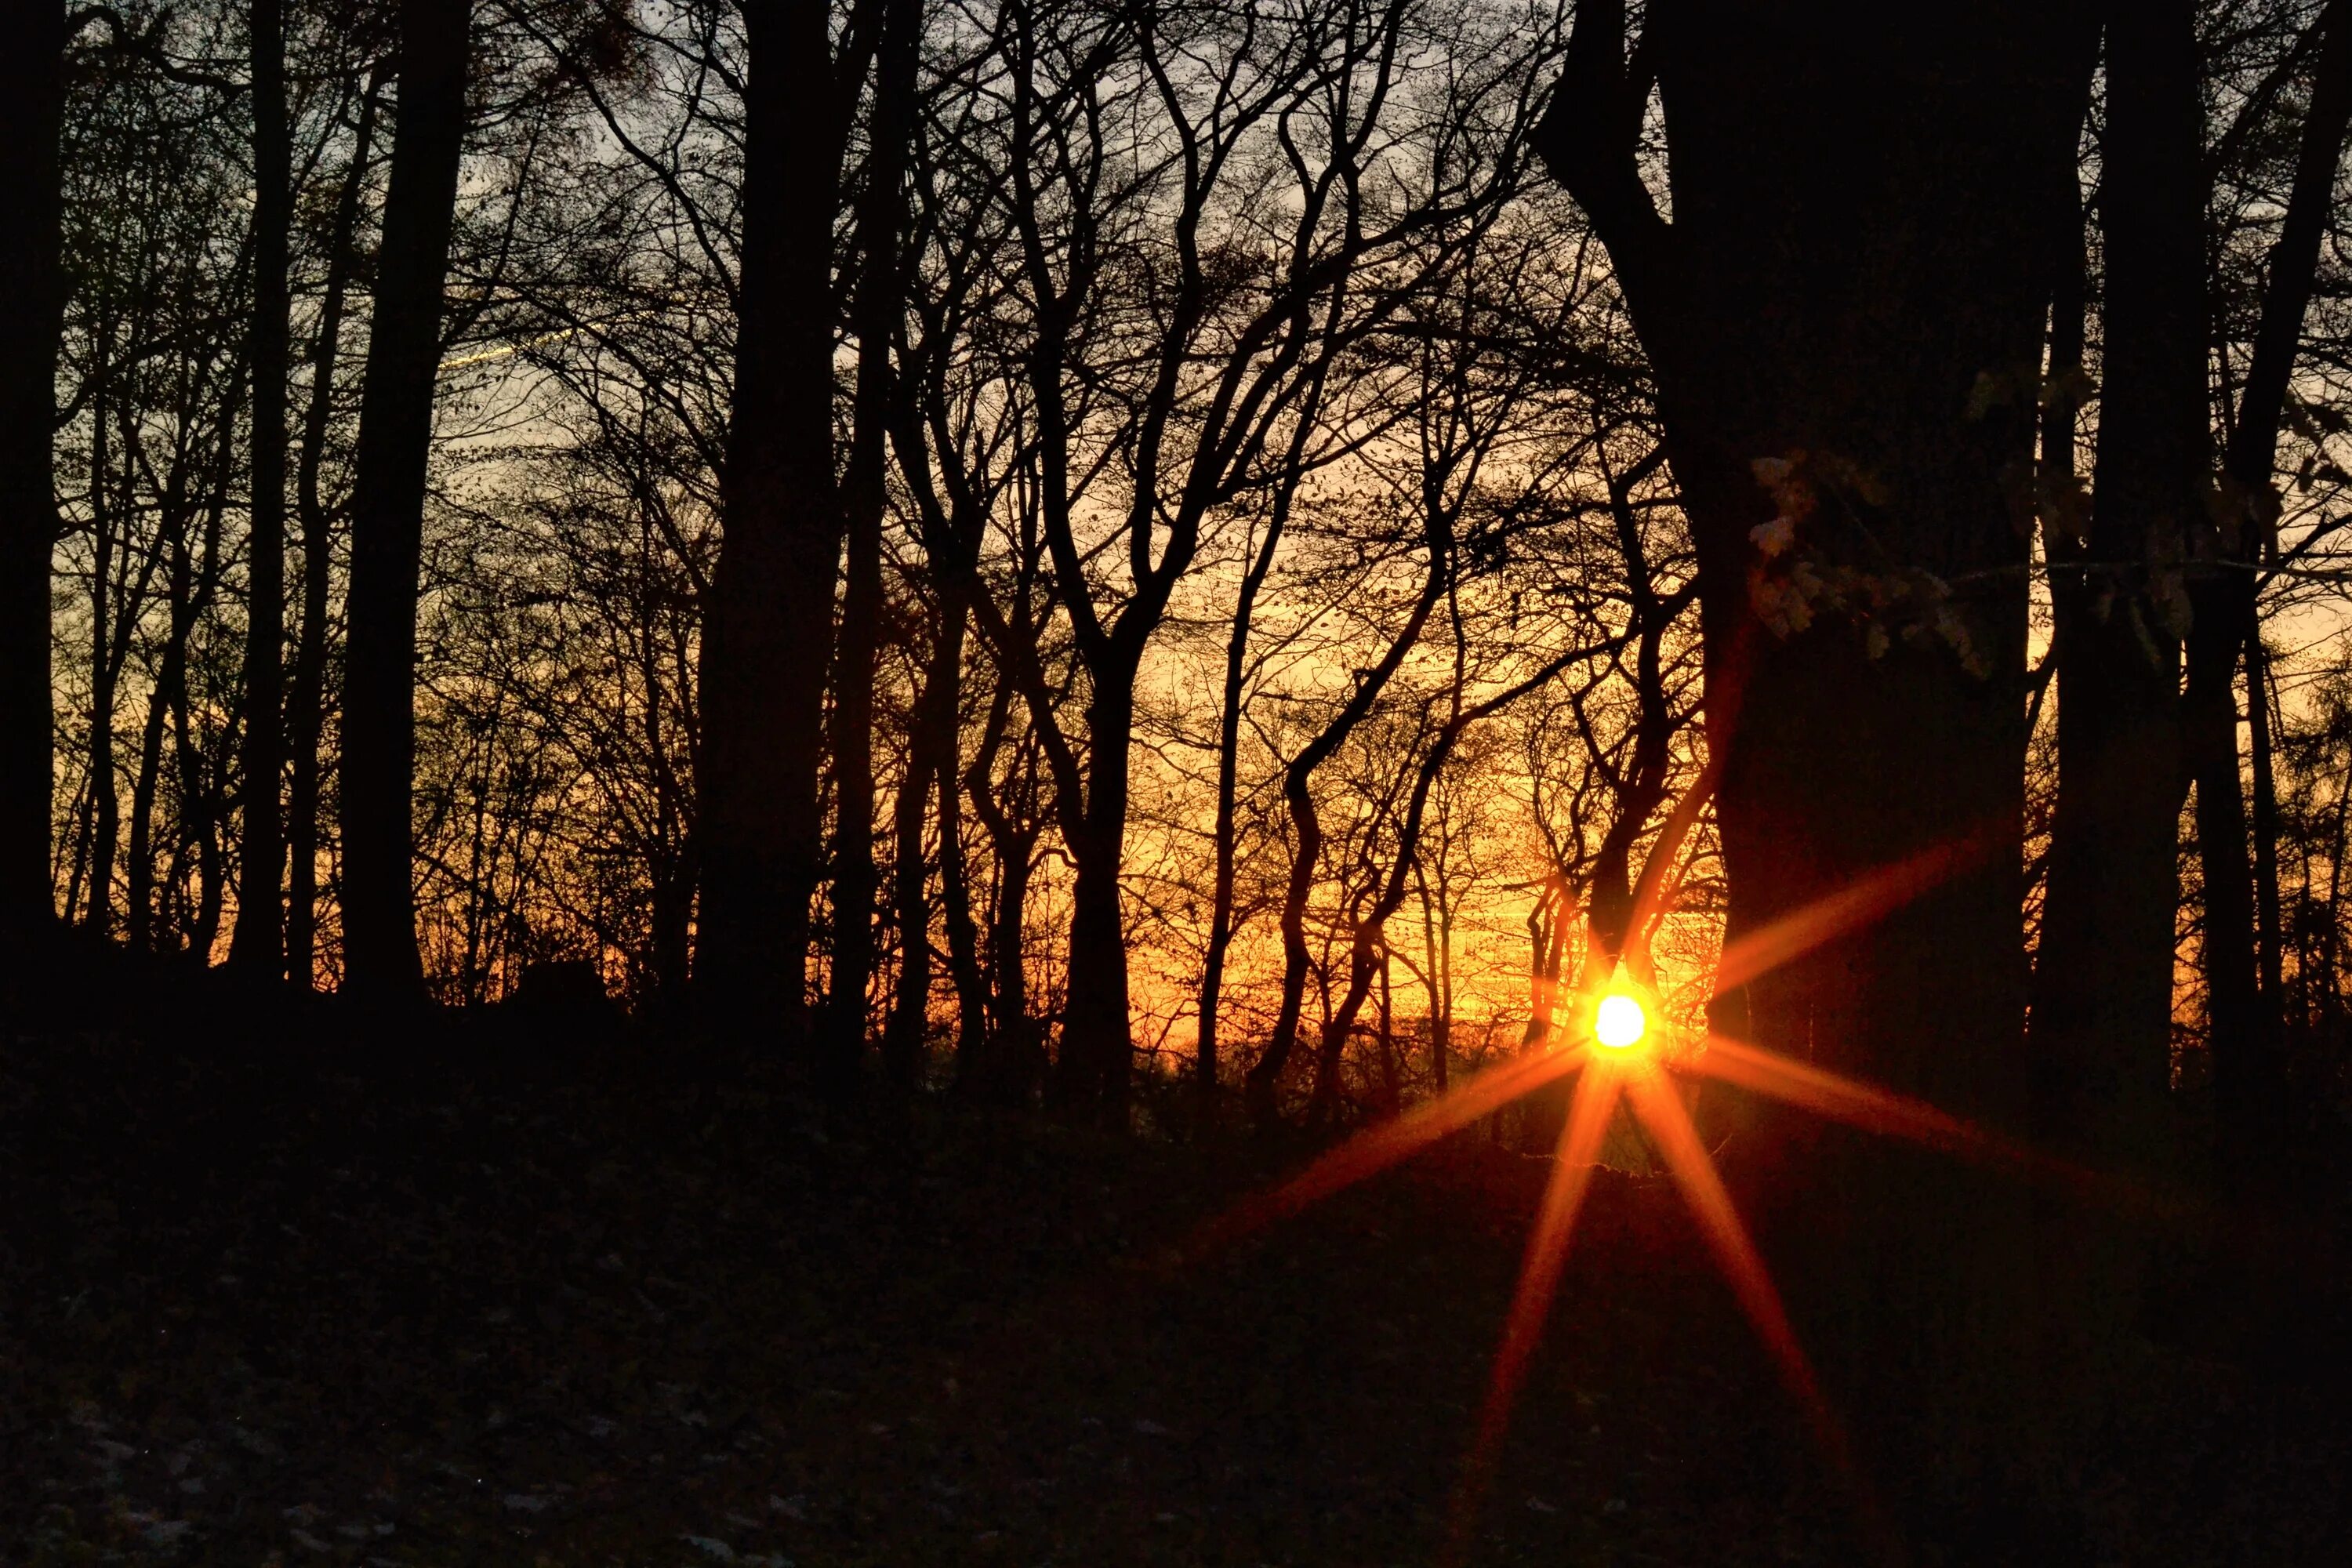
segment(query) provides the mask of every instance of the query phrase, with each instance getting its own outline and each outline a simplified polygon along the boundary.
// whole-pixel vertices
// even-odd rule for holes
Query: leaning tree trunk
[[[0,64],[0,298],[9,302],[0,315],[0,973],[16,968],[34,939],[47,933],[56,919],[50,858],[53,726],[50,668],[50,568],[57,525],[51,469],[57,363],[66,293],[60,262],[60,146],[66,7],[36,4]]]
[[[344,985],[355,994],[407,1000],[424,995],[412,879],[415,637],[424,510],[443,316],[445,280],[465,125],[471,0],[404,0],[401,9],[398,99],[354,470],[341,772]]]
[[[843,518],[835,468],[832,273],[842,131],[836,121],[827,6],[819,0],[767,0],[746,7],[749,48],[742,236],[734,387],[720,500],[723,537],[709,592],[698,679],[704,726],[695,768],[702,888],[695,963],[709,1026],[728,1050],[753,1049],[805,1032],[810,905],[822,858],[818,781],[825,676]]]
[[[237,913],[229,955],[233,965],[273,978],[281,967],[283,928],[280,879],[286,855],[278,783],[284,759],[282,677],[289,347],[289,245],[292,214],[283,32],[284,0],[254,0],[250,17],[252,128],[256,194],[253,224],[254,293],[249,354],[254,390],[251,415],[247,624],[245,651],[247,726],[243,753],[243,823]]]

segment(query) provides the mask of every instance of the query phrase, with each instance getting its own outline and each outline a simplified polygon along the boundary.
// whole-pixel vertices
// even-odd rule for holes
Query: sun
[[[1644,1008],[1636,997],[1625,992],[1613,992],[1601,998],[1595,1012],[1593,1026],[1594,1039],[1603,1047],[1620,1051],[1629,1050],[1640,1045],[1647,1036],[1648,1021]]]

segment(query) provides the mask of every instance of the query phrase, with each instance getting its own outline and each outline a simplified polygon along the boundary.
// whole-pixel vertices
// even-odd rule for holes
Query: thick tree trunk
[[[58,355],[66,291],[60,263],[60,147],[66,6],[36,3],[23,9],[24,25],[0,58],[0,298],[9,304],[0,314],[0,975],[11,975],[56,921],[50,852],[54,731],[50,665],[50,572],[58,523],[51,469]]]
[[[2073,162],[2088,86],[2087,6],[2039,0],[1864,8],[1816,2],[1763,8],[1710,0],[1650,7],[1640,58],[1654,64],[1672,177],[1673,223],[1654,210],[1635,160],[1651,81],[1629,73],[1622,5],[1585,0],[1543,148],[1608,245],[1656,377],[1666,445],[1697,545],[1707,679],[1706,717],[1734,938],[1848,886],[1874,868],[1931,850],[1972,847],[1960,869],[1902,910],[1753,981],[1715,1019],[1771,1048],[1927,1096],[1964,1115],[2014,1124],[2023,1109],[2025,969],[2021,925],[2027,514],[2011,498],[2031,460],[2033,398],[2056,236],[2048,194]],[[2013,1300],[2024,1215],[1946,1173],[1832,1139],[1780,1184],[1788,1225],[1843,1229],[1862,1286],[1823,1307],[1850,1320],[1834,1339],[1858,1407],[1888,1415],[1889,1438],[1983,1433],[1907,1471],[1963,1489],[1973,1468],[2005,1466],[2002,1367],[2018,1352],[2027,1315]],[[1877,590],[1841,603],[1810,591],[1787,563],[1852,574]]]
[[[2070,599],[2058,671],[2060,778],[2033,1019],[2041,1132],[2084,1140],[2110,1154],[2132,1152],[2158,1118],[2168,1078],[2179,776],[2178,566],[2207,482],[2200,132],[2189,7],[2178,3],[2138,8],[2108,28],[2109,117],[2102,200],[2105,253],[2105,373],[2087,574],[2060,588]]]
[[[254,0],[250,15],[252,127],[256,193],[253,237],[254,294],[249,352],[254,388],[251,416],[247,624],[245,651],[246,734],[243,751],[243,821],[237,916],[229,955],[232,964],[273,978],[281,971],[283,926],[280,882],[286,850],[278,791],[283,765],[282,680],[289,338],[289,245],[292,214],[283,37],[283,0]]]
[[[287,974],[292,983],[305,991],[316,986],[318,879],[332,549],[331,519],[320,490],[321,469],[333,405],[336,363],[352,271],[354,237],[372,147],[378,100],[378,82],[372,71],[362,90],[351,163],[338,198],[313,359],[311,387],[296,479],[297,504],[301,525],[302,600],[289,701],[291,769],[288,804],[289,879],[286,936]]]
[[[805,1033],[810,906],[822,858],[818,773],[835,584],[845,521],[835,468],[831,219],[838,205],[840,143],[826,5],[819,0],[760,0],[745,8],[751,59],[746,104],[745,183],[733,399],[720,501],[724,536],[711,582],[698,664],[703,730],[696,767],[702,881],[695,974],[713,1032],[728,1050],[755,1050]]]
[[[344,986],[353,994],[405,1001],[424,997],[412,881],[415,633],[425,501],[444,307],[445,280],[464,132],[471,10],[469,0],[403,0],[394,134],[354,470],[342,754]]]

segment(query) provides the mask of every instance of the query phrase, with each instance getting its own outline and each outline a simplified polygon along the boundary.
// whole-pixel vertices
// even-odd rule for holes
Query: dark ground
[[[268,1047],[168,1020],[168,1007],[218,1008],[217,994],[185,988],[102,1031],[19,1026],[0,1047],[0,1563],[1419,1564],[1433,1563],[1545,1165],[1469,1139],[1209,1259],[1170,1266],[1169,1245],[1297,1162],[1261,1149],[1111,1142],[1026,1122],[926,1110],[903,1149],[825,1131],[791,1099],[756,1086],[694,1088],[626,1046],[589,1069],[528,1055],[513,1019],[436,1026],[390,1071],[326,1008],[279,1021]],[[1599,1184],[1470,1557],[1475,1563],[1841,1563],[1856,1555],[1794,1411],[1663,1185],[1611,1176]],[[2021,1542],[2000,1551],[1913,1536],[1912,1561],[2279,1563],[2352,1562],[2335,1369],[2284,1377],[2176,1345],[2147,1345],[2078,1499],[2080,1546]]]

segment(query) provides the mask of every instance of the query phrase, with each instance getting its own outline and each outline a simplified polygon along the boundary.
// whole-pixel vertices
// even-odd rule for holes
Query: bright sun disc
[[[1614,1049],[1626,1049],[1637,1045],[1646,1034],[1646,1016],[1641,1003],[1633,995],[1618,993],[1604,996],[1599,1004],[1594,1019],[1594,1036],[1600,1045]]]

